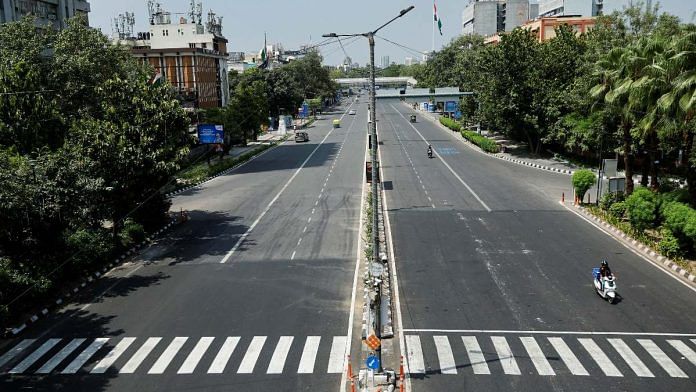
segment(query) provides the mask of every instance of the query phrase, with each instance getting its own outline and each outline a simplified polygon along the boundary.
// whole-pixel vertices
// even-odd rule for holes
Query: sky
[[[389,56],[389,62],[403,63],[406,57],[418,58],[433,48],[433,0],[203,0],[204,17],[210,9],[223,18],[223,34],[228,40],[228,51],[258,52],[263,46],[265,31],[270,43],[281,43],[285,49],[296,49],[303,44],[317,44],[324,40],[320,35],[328,33],[360,33],[372,30],[398,14],[400,10],[415,4],[415,9],[382,30],[377,35],[393,42],[376,39],[375,58],[376,64],[380,66],[382,56]],[[111,34],[111,19],[126,11],[135,13],[137,31],[148,31],[147,0],[91,0],[90,26],[100,28],[106,34]],[[442,36],[436,32],[434,45],[436,50],[461,34],[461,14],[468,0],[436,0],[439,16],[443,23]],[[685,22],[696,21],[696,0],[660,0],[661,10],[678,16]],[[366,38],[343,41],[345,53],[363,66],[369,59],[369,50]],[[340,64],[346,55],[337,42],[320,48],[326,64]],[[158,0],[167,12],[187,14],[190,0]],[[630,0],[604,0],[606,10],[619,9]]]

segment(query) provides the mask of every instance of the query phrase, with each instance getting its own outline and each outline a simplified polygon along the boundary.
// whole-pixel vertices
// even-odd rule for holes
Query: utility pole
[[[368,39],[370,53],[369,80],[370,87],[369,96],[369,117],[370,121],[369,128],[371,142],[371,192],[372,200],[371,207],[373,212],[372,227],[372,256],[370,262],[370,266],[376,263],[381,263],[380,255],[379,251],[380,247],[379,240],[379,216],[378,167],[377,152],[378,146],[376,124],[377,120],[376,103],[375,60],[374,49],[375,51],[375,43],[374,38],[377,32],[386,26],[415,8],[414,5],[400,11],[398,15],[374,30],[366,33],[352,34],[335,34],[337,33],[324,34],[323,37],[328,38],[351,37],[362,36]],[[375,311],[375,334],[381,338],[381,331],[380,320],[381,316],[380,301],[381,283],[376,286],[376,297],[374,303],[372,304]],[[382,371],[381,349],[377,349],[375,352],[379,359],[379,367],[378,371]],[[370,284],[374,283],[370,272]],[[368,272],[372,269],[368,267]]]

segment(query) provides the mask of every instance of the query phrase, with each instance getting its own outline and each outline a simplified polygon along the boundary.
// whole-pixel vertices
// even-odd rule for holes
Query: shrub
[[[661,216],[661,219],[665,220],[665,215],[664,210],[670,203],[675,202],[682,203],[688,205],[690,200],[690,197],[687,189],[676,189],[671,191],[659,194],[659,201],[660,205],[659,208]]]
[[[601,209],[605,211],[609,211],[612,206],[616,203],[621,202],[625,200],[624,194],[621,192],[609,192],[602,195],[599,205]],[[624,207],[625,209],[625,204]]]
[[[105,233],[95,230],[80,229],[68,235],[66,242],[72,252],[75,252],[75,264],[84,269],[93,266],[105,261],[112,251],[112,245]]]
[[[657,215],[657,198],[654,193],[646,188],[640,187],[635,190],[626,200],[626,211],[631,225],[634,230],[638,232],[642,232],[648,228],[653,227],[656,221]]]
[[[495,141],[487,138],[475,132],[471,131],[466,131],[462,130],[461,133],[463,137],[478,146],[483,150],[490,153],[498,153],[498,146]]]
[[[626,203],[622,201],[618,202],[613,203],[609,209],[609,213],[610,215],[620,219],[621,217],[622,219],[625,214],[626,210]]]
[[[124,223],[123,228],[120,233],[119,236],[124,247],[129,247],[135,244],[142,242],[145,238],[145,232],[142,225],[141,225],[129,218]]]
[[[441,124],[454,131],[457,132],[461,131],[462,127],[456,120],[453,120],[449,118],[444,117],[440,117],[439,120]]]
[[[662,238],[658,244],[657,247],[660,253],[666,256],[671,258],[681,256],[682,254],[681,246],[679,241],[672,233],[669,229],[663,229],[661,232]]]
[[[575,172],[572,177],[572,184],[575,190],[577,197],[581,200],[583,200],[586,193],[594,184],[596,180],[595,174],[591,171],[586,169],[582,169]]]

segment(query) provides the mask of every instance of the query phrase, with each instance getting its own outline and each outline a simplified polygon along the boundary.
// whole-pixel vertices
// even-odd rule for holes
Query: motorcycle
[[[593,268],[592,272],[593,276],[593,281],[595,290],[602,298],[608,300],[609,304],[614,304],[616,302],[618,295],[616,292],[616,286],[615,277],[611,275],[602,277],[600,275],[600,268]]]
[[[427,154],[428,156],[428,158],[432,159],[433,157],[433,152],[432,150],[428,150]]]

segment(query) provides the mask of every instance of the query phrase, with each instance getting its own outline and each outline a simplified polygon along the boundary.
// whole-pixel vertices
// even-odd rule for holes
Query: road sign
[[[372,262],[374,263],[371,263],[370,269],[372,276],[379,277],[383,276],[384,271],[384,267],[381,263],[377,262]]]
[[[380,363],[379,359],[375,356],[371,355],[370,357],[369,355],[366,361],[366,364],[369,369],[371,369],[375,370],[379,368]]]
[[[372,334],[363,342],[369,347],[373,350],[375,350],[380,347],[381,343],[380,339],[378,338],[373,334]]]

